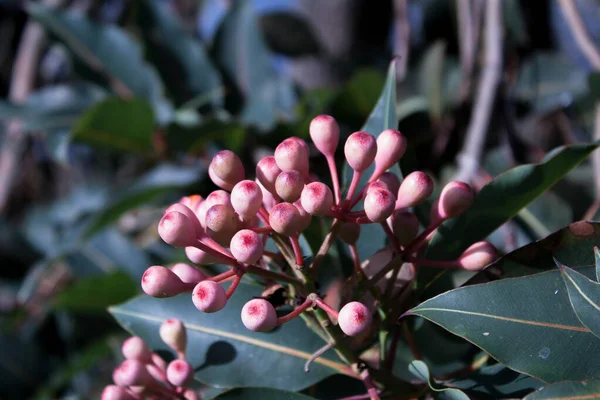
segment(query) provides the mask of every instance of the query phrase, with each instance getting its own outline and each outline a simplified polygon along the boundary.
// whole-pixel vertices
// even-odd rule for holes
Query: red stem
[[[270,233],[273,231],[271,227],[268,225],[261,227],[257,227],[249,228],[253,231],[257,233]]]
[[[326,312],[331,316],[335,317],[336,319],[340,316],[339,315],[338,311],[337,311],[327,304],[321,299],[320,298],[316,298],[315,303],[316,305]]]
[[[402,253],[406,255],[410,255],[417,251],[427,239],[429,235],[437,229],[441,224],[445,220],[440,220],[431,223],[422,233],[418,235]]]
[[[289,283],[299,287],[301,287],[303,284],[299,279],[272,271],[266,270],[262,268],[252,265],[248,265],[245,267],[245,271],[253,275],[262,276],[263,278]]]
[[[227,271],[207,279],[218,283],[237,275],[236,274],[237,272],[235,268],[234,268]]]
[[[235,266],[238,264],[236,260],[230,256],[218,250],[199,240],[194,247],[195,247],[219,259],[224,263],[228,265]]]
[[[298,238],[298,236],[292,236],[291,235],[290,240],[295,256],[296,266],[301,270],[304,266],[304,260]]]
[[[400,253],[401,249],[400,245],[396,236],[392,231],[387,222],[388,221],[384,221],[380,223],[394,250],[395,251]]]
[[[351,200],[358,185],[360,181],[361,175],[362,177],[362,172],[357,172],[359,171],[354,170],[353,175],[350,186],[348,192],[346,196],[346,201],[343,209],[350,210],[352,206],[351,204]]]
[[[379,394],[377,389],[373,382],[372,378],[370,376],[368,369],[365,369],[360,375],[360,377],[363,382],[371,400],[380,400]]]
[[[264,250],[266,251],[263,251],[263,255],[275,259],[285,259],[285,258],[281,253],[277,253],[268,251]]]
[[[278,318],[277,321],[277,325],[281,325],[297,317],[303,312],[305,311],[313,305],[312,301],[308,299],[306,299],[303,303],[291,312],[284,316]]]
[[[259,210],[259,216],[261,216],[263,220],[264,223],[265,221],[265,224],[268,224],[269,219],[270,215],[268,211],[266,210],[264,206],[261,206]]]
[[[401,335],[400,336],[400,331],[399,327],[396,326],[392,340],[385,362],[385,368],[391,371],[392,370],[396,355],[397,346]]]
[[[326,158],[332,179],[332,183],[334,191],[335,205],[341,205],[341,193],[338,174],[337,168],[335,162],[334,156],[329,154]]]
[[[227,299],[230,299],[233,294],[239,285],[241,281],[244,272],[239,272],[235,277],[232,283],[228,289],[227,288],[226,295]]]

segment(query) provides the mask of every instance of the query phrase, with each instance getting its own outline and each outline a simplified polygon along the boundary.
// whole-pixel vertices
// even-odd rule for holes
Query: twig
[[[304,370],[305,372],[309,372],[309,368],[311,363],[325,353],[325,352],[333,347],[333,343],[329,342],[321,348],[311,355],[311,356],[306,362],[304,366]]]
[[[472,117],[470,121],[462,150],[457,159],[458,163],[457,179],[469,183],[477,172],[486,137],[493,104],[501,76],[502,54],[502,15],[501,0],[487,0],[486,5],[485,32],[485,59],[484,70],[479,85]]]
[[[396,63],[396,77],[398,81],[402,81],[406,75],[410,45],[410,25],[408,21],[408,7],[407,0],[393,0],[394,14],[394,30],[395,34],[394,41],[394,54],[398,59]]]

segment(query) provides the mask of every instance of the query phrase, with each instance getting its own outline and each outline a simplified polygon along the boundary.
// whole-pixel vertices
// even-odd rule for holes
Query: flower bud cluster
[[[132,337],[124,341],[122,347],[122,353],[125,359],[113,372],[113,385],[106,386],[102,393],[101,400],[131,400],[165,398],[180,398],[190,400],[199,400],[197,393],[188,387],[193,378],[194,371],[190,363],[186,361],[185,352],[187,344],[187,337],[186,328],[180,320],[170,318],[161,325],[159,332],[161,339],[178,354],[178,358],[167,364],[159,355],[151,351],[141,337]]]

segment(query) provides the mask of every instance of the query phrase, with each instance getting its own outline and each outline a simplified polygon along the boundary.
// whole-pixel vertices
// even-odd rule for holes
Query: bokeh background
[[[184,260],[184,254],[161,243],[155,228],[164,208],[185,194],[206,193],[215,188],[205,174],[212,155],[223,147],[236,151],[252,172],[254,163],[287,136],[307,138],[310,119],[323,112],[337,117],[344,137],[360,128],[380,96],[390,61],[396,57],[399,128],[409,139],[414,165],[433,174],[442,183],[458,175],[478,187],[515,165],[538,162],[555,146],[594,140],[596,104],[600,95],[599,66],[575,38],[563,3],[554,0],[73,0],[0,1],[0,399],[96,398],[118,362],[120,342],[127,335],[105,310],[140,293],[139,280],[147,266]],[[491,237],[502,252],[541,238],[575,220],[595,217],[600,169],[586,162]],[[600,2],[592,0],[567,0],[567,8],[575,9],[592,46],[600,47]],[[492,82],[487,122],[477,125],[474,116],[481,96],[477,89],[487,80]],[[324,160],[313,151],[312,169],[325,171]],[[477,160],[475,169],[468,169],[468,156]],[[483,144],[472,151],[477,137]],[[318,220],[311,229],[319,232]]]

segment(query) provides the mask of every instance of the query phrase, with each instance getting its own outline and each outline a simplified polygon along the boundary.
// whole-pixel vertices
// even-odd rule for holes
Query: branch
[[[396,63],[396,76],[398,81],[402,81],[406,75],[410,45],[410,27],[408,19],[408,9],[407,0],[393,0],[394,16],[394,30],[395,34],[394,41],[394,55],[398,57],[398,61]]]
[[[456,179],[466,182],[470,182],[477,172],[487,133],[493,105],[498,85],[501,77],[502,55],[502,17],[501,0],[487,0],[486,5],[485,28],[485,59],[484,70],[479,85],[472,117],[470,121],[462,150],[458,157],[458,170]]]

